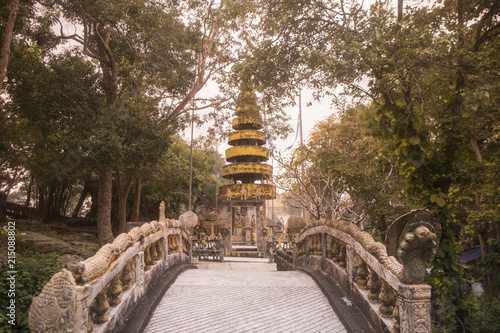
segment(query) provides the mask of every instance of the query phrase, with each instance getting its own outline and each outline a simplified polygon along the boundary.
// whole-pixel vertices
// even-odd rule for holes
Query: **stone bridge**
[[[118,236],[112,243],[104,246],[92,257],[84,261],[69,263],[66,268],[53,276],[39,295],[33,299],[29,315],[29,325],[32,332],[145,332],[190,331],[189,327],[206,332],[260,332],[264,331],[319,332],[431,332],[430,309],[431,287],[423,283],[427,262],[433,258],[440,238],[440,227],[434,217],[426,210],[416,210],[402,216],[393,223],[387,235],[386,245],[374,241],[371,235],[346,222],[340,221],[320,221],[303,229],[273,255],[276,265],[266,264],[219,263],[213,269],[186,271],[187,268],[210,268],[211,263],[203,262],[192,265],[193,242],[189,231],[193,226],[192,218],[181,216],[180,221],[165,219],[162,206],[159,220],[144,224]],[[174,302],[164,294],[179,274],[179,280],[170,287],[178,299]],[[238,267],[246,267],[241,274],[227,272]],[[177,310],[178,312],[165,312],[161,309]],[[173,326],[183,324],[184,330]]]

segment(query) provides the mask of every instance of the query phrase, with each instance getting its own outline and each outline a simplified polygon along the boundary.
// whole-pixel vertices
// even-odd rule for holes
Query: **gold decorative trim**
[[[228,162],[234,162],[238,156],[244,156],[255,157],[257,161],[262,162],[267,161],[269,157],[268,154],[268,149],[262,147],[254,146],[249,146],[245,145],[243,146],[239,146],[233,147],[226,149],[225,153],[225,157]]]
[[[258,140],[258,144],[260,145],[264,145],[265,143],[265,134],[261,132],[254,130],[239,130],[241,131],[234,132],[229,134],[228,140],[228,144],[234,146],[238,140],[247,140],[249,139],[254,140]]]
[[[262,128],[262,122],[248,117],[237,117],[232,120],[232,128],[235,130],[239,130],[240,126],[247,125],[253,125],[254,130],[257,130]]]
[[[271,184],[263,184],[246,183],[242,184],[235,184],[223,185],[220,187],[219,198],[225,200],[247,200],[251,199],[262,200],[268,200],[276,198],[276,188]]]
[[[266,164],[262,164],[250,162],[243,162],[245,163],[230,164],[223,166],[222,171],[222,176],[225,178],[229,178],[233,175],[244,174],[262,174],[266,178],[271,178],[273,170],[272,166]]]

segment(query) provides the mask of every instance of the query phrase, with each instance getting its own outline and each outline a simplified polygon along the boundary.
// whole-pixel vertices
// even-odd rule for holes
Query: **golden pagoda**
[[[265,227],[265,201],[276,198],[276,188],[271,184],[272,166],[265,164],[269,157],[269,151],[264,146],[266,140],[265,135],[261,130],[263,126],[257,100],[249,81],[243,81],[241,92],[238,97],[235,110],[236,117],[232,122],[233,132],[229,134],[228,143],[232,147],[225,150],[225,157],[228,164],[222,168],[222,177],[230,180],[230,184],[220,186],[219,196],[229,207],[231,214],[231,220],[228,226],[232,236],[232,244],[260,246],[261,231]]]

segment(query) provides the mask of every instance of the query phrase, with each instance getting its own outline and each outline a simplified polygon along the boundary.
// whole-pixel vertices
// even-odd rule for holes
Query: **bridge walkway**
[[[143,332],[151,333],[170,332],[318,332],[348,333],[343,324],[330,305],[328,300],[310,276],[301,271],[276,271],[276,265],[262,260],[254,259],[250,261],[238,258],[238,261],[227,261],[223,263],[203,262],[197,264],[197,268],[184,271],[167,290],[148,319]]]

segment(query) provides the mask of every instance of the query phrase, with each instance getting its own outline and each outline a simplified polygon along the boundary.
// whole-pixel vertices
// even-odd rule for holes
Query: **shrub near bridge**
[[[8,323],[9,318],[5,317],[4,309],[8,306],[11,298],[7,297],[2,297],[8,295],[10,287],[10,281],[6,279],[11,275],[7,269],[2,269],[0,276],[0,295],[2,295],[0,302],[0,333],[5,332],[29,332],[28,323],[28,314],[32,299],[40,293],[44,286],[54,274],[61,270],[63,265],[56,260],[60,257],[60,254],[53,252],[44,254],[29,250],[18,234],[16,236],[16,255],[15,268],[17,272],[15,282],[15,289],[16,325],[11,327]],[[7,247],[7,231],[3,227],[0,231],[0,248],[3,253]]]

